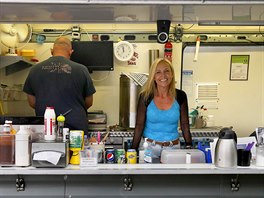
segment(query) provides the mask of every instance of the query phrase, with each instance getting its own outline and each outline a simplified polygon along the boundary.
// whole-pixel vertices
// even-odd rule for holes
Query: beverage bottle
[[[54,109],[54,107],[46,107],[46,109],[44,115],[44,139],[48,141],[51,141],[56,140],[56,115]]]
[[[84,149],[88,149],[89,147],[89,143],[88,136],[86,135],[84,135]]]
[[[29,166],[30,164],[30,156],[29,141],[30,133],[26,125],[21,125],[19,130],[16,135],[15,146],[15,165],[18,166]]]
[[[143,144],[144,152],[144,162],[147,163],[152,163],[152,150],[147,141],[147,138],[145,138],[145,140]]]

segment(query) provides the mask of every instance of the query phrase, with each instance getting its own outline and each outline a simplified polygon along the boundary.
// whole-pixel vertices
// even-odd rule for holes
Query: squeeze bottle
[[[16,134],[15,149],[15,165],[18,166],[29,166],[30,164],[30,157],[29,140],[29,132],[26,125],[21,125],[19,130]]]
[[[53,107],[46,107],[46,109],[44,115],[44,139],[48,141],[52,141],[56,139],[56,115]]]
[[[64,126],[65,118],[61,113],[57,118],[58,127],[57,132],[57,140],[62,141],[63,139],[63,130]]]

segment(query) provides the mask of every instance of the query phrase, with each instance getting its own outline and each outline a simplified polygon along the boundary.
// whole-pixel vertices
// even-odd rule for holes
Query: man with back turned
[[[93,105],[93,95],[96,91],[87,68],[83,65],[77,63],[70,60],[70,57],[73,52],[71,42],[67,37],[60,37],[55,40],[51,53],[53,56],[42,62],[35,65],[30,71],[25,83],[23,90],[28,95],[28,101],[30,106],[35,109],[36,116],[43,116],[47,106],[53,106],[57,116],[66,112],[70,112],[65,115],[66,120],[65,123],[65,127],[67,127],[71,130],[83,130],[86,134],[88,130],[87,109]]]

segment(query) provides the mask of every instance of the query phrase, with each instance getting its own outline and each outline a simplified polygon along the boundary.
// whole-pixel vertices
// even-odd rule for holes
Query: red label
[[[52,131],[53,127],[52,119],[50,119],[50,135],[54,134],[53,133],[53,129]]]
[[[44,122],[44,130],[46,136],[47,134],[47,119],[45,119]]]

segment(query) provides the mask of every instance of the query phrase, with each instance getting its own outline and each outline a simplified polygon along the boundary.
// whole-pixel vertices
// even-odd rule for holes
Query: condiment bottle
[[[60,116],[57,117],[58,126],[57,131],[57,140],[62,141],[63,139],[63,130],[64,126],[65,118],[61,113]]]
[[[29,139],[30,135],[27,126],[23,125],[21,125],[19,130],[16,135],[15,148],[15,165],[18,166],[29,166],[30,164],[30,154],[29,143]]]
[[[50,141],[56,140],[56,115],[54,109],[54,107],[46,107],[46,109],[44,115],[44,138],[45,140]]]

